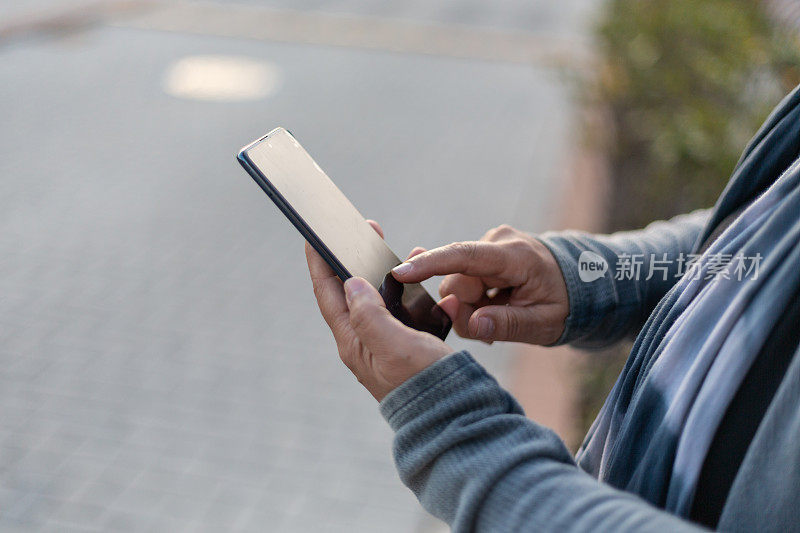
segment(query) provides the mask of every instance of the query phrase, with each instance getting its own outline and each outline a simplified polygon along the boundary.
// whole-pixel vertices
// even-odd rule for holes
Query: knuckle
[[[507,224],[502,224],[496,228],[497,233],[503,235],[514,233],[516,230],[511,226]]]
[[[530,254],[531,250],[531,246],[529,241],[520,237],[516,237],[506,242],[505,246],[509,251],[515,255],[526,255]]]
[[[453,323],[453,328],[458,335],[464,338],[473,338],[469,331],[469,328],[461,321],[457,321]]]
[[[505,322],[505,331],[507,339],[512,339],[519,338],[522,328],[521,319],[515,314],[507,314]]]
[[[453,293],[453,287],[455,279],[452,275],[447,275],[442,281],[439,287],[439,296],[444,297],[452,293]]]
[[[489,230],[486,234],[483,240],[493,241],[512,234],[517,231],[513,227],[507,224],[502,224],[498,226]]]
[[[510,272],[516,284],[522,282],[523,272],[535,266],[536,260],[535,254],[530,242],[526,239],[521,237],[516,237],[509,240],[502,245],[504,259],[507,264],[511,268]]]
[[[525,262],[522,264],[531,265],[536,261],[536,253],[528,240],[521,238],[510,239],[506,245],[508,251],[516,260]]]
[[[362,305],[354,305],[350,310],[350,323],[354,330],[359,330],[363,328],[367,325],[370,315],[369,311],[366,306]]]
[[[477,244],[473,241],[465,241],[461,242],[453,243],[451,250],[454,254],[464,258],[469,261],[474,261],[477,256]]]

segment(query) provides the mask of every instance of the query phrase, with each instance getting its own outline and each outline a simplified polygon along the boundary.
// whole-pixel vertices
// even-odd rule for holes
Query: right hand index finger
[[[470,276],[481,276],[494,277],[499,275],[504,271],[506,266],[505,256],[499,244],[481,241],[467,241],[454,243],[424,252],[400,264],[392,270],[394,277],[404,283],[417,283],[436,275],[445,275],[458,273]]]

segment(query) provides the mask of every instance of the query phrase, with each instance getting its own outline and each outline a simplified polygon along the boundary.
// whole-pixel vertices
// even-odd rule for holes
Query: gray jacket
[[[381,403],[380,410],[396,434],[393,452],[400,477],[431,513],[449,523],[454,531],[692,531],[702,528],[667,511],[642,493],[623,490],[597,480],[597,472],[578,464],[557,436],[551,431],[526,418],[517,402],[466,352],[458,352],[438,362],[392,391]],[[779,179],[800,182],[800,164],[796,162],[800,136],[800,94],[797,90],[783,102],[749,146],[731,182],[713,211],[698,212],[654,225],[640,231],[601,236],[573,233],[548,234],[542,238],[557,258],[566,278],[571,310],[561,342],[575,342],[589,347],[605,344],[640,328],[655,306],[671,305],[681,297],[675,291],[681,257],[697,251],[698,243],[705,240],[721,219]],[[800,531],[800,354],[796,352],[764,416],[734,479],[719,521],[720,531]],[[667,278],[614,279],[612,275],[592,284],[579,280],[578,259],[587,249],[608,257],[640,254],[645,274],[653,257],[671,259]],[[776,216],[764,211],[766,231],[758,233],[776,241],[797,234],[797,206],[785,202],[775,207]],[[631,387],[622,413],[647,409],[636,390],[659,355],[657,351],[641,370],[626,368]],[[646,424],[632,428],[632,436],[638,438],[652,429]],[[800,202],[800,188],[790,183],[792,192],[786,202]],[[797,284],[796,266],[779,270]],[[639,486],[646,486],[648,473],[639,472]],[[787,232],[774,231],[772,224],[784,223]],[[658,342],[658,323],[648,322]],[[596,452],[604,459],[614,450],[600,449]],[[657,478],[665,474],[656,468],[649,475]],[[635,468],[637,457],[624,458]]]

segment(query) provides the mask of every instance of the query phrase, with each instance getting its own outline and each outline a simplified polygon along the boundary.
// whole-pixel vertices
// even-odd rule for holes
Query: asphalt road
[[[478,237],[488,228],[507,221],[534,231],[547,226],[566,149],[572,109],[559,74],[546,67],[364,49],[179,33],[97,24],[79,33],[0,44],[0,410],[0,530],[425,531],[436,527],[398,480],[390,460],[391,435],[371,398],[339,363],[332,340],[316,310],[304,264],[301,238],[235,163],[237,148],[278,125],[287,126],[363,213],[380,221],[395,252]],[[580,35],[586,2],[410,2],[389,10],[378,2],[268,2],[264,4],[447,23],[487,24],[492,27]],[[274,77],[265,97],[247,101],[204,101],[177,97],[165,92],[165,81],[181,59],[211,55],[262,65]],[[3,3],[0,20],[42,15],[75,2]],[[502,377],[509,351],[450,338],[453,348],[470,348]]]

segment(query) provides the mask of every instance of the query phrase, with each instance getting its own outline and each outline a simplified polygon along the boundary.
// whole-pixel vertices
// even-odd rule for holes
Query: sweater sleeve
[[[568,292],[570,311],[562,336],[555,344],[569,343],[584,348],[601,348],[639,330],[654,307],[679,278],[693,258],[691,254],[710,216],[711,210],[700,210],[666,221],[654,222],[642,230],[621,232],[608,235],[595,235],[574,231],[551,232],[538,236],[554,255],[564,275]],[[584,270],[581,265],[586,259],[595,263],[604,261],[607,269],[602,276],[592,280],[592,272]]]
[[[401,479],[415,494],[426,509],[449,524],[454,532],[507,531],[557,531],[561,533],[591,531],[674,531],[701,531],[697,526],[658,509],[636,496],[601,483],[577,467],[570,453],[554,433],[526,418],[517,402],[466,352],[458,352],[432,365],[391,392],[381,403],[381,412],[395,432],[394,456]]]

